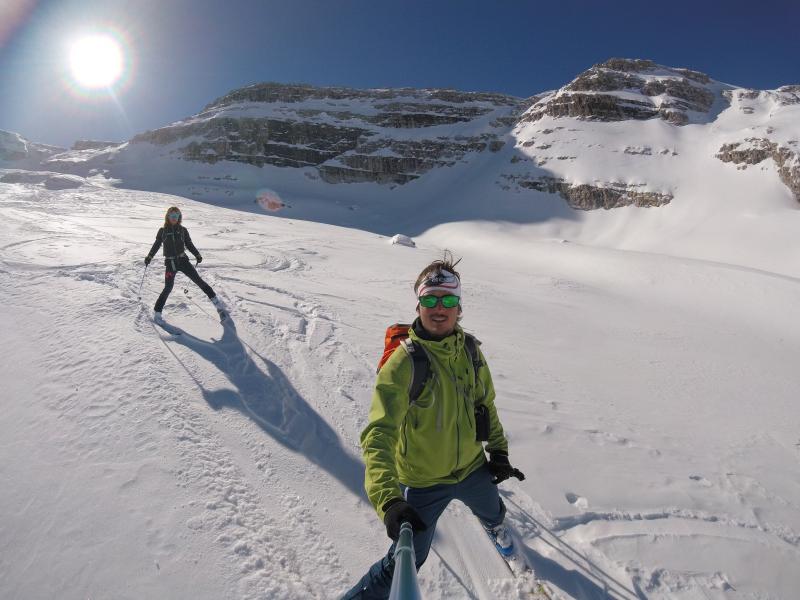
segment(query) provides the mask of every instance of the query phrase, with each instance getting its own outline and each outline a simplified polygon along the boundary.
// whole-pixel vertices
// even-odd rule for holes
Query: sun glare
[[[69,60],[73,79],[82,87],[91,89],[111,87],[122,76],[124,65],[124,59],[121,46],[114,38],[108,35],[92,35],[80,39],[73,44],[70,50]]]

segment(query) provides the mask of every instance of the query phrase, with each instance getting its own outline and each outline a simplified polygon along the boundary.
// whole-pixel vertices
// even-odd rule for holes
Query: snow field
[[[480,337],[496,383],[500,414],[509,436],[512,461],[528,478],[500,486],[525,556],[558,598],[793,598],[800,539],[800,448],[795,357],[800,346],[800,326],[794,317],[800,291],[787,257],[772,270],[643,252],[614,250],[532,236],[515,225],[467,223],[446,224],[416,239],[417,249],[390,244],[387,237],[351,229],[245,213],[154,193],[88,186],[73,190],[47,190],[33,183],[0,184],[0,318],[4,333],[0,379],[3,383],[2,447],[0,509],[0,596],[12,598],[330,598],[345,591],[389,546],[382,526],[363,497],[358,437],[366,419],[384,327],[414,317],[412,283],[421,267],[448,247],[463,257],[465,327]],[[426,598],[524,598],[526,593],[485,559],[462,506],[449,510],[420,578]],[[141,303],[136,300],[145,255],[168,205],[179,204],[204,260],[198,270],[230,308],[234,327],[220,326],[210,302],[181,275],[163,314],[186,333],[174,337],[149,323],[150,308],[161,288],[161,260],[154,260],[146,274]]]

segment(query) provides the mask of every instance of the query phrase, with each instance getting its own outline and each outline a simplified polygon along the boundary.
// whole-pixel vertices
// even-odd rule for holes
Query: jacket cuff
[[[390,507],[400,502],[405,502],[404,498],[395,497],[385,502],[381,507],[381,511],[385,514]]]
[[[504,464],[509,464],[509,456],[507,452],[498,450],[496,451],[489,451],[490,461],[496,462]]]

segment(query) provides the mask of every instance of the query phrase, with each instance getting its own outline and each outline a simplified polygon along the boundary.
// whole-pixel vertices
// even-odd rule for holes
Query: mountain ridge
[[[372,196],[408,203],[409,196],[441,196],[439,190],[460,187],[462,165],[474,180],[476,168],[491,194],[523,194],[535,203],[540,194],[557,195],[573,210],[665,207],[681,196],[682,161],[677,156],[696,152],[698,143],[714,142],[698,159],[737,167],[719,175],[735,179],[737,172],[770,164],[796,201],[800,203],[800,86],[788,85],[772,90],[752,90],[716,81],[706,74],[692,69],[667,67],[649,60],[613,58],[590,67],[557,90],[522,98],[491,92],[466,92],[443,88],[358,88],[269,82],[247,85],[214,99],[197,114],[156,129],[142,132],[118,146],[102,142],[79,142],[70,150],[50,149],[29,154],[26,165],[39,161],[38,168],[83,176],[104,175],[132,188],[181,193],[196,199],[229,202],[255,197],[264,186],[277,191],[294,205],[304,196],[342,199],[350,194],[330,190],[341,184],[379,184]]]

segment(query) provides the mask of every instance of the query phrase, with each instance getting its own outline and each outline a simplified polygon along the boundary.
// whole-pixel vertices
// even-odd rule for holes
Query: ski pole
[[[141,291],[146,273],[147,269],[149,265],[146,265],[144,270],[143,273],[142,280],[141,280],[138,292],[138,300],[141,300]]]
[[[389,600],[421,600],[421,595],[418,584],[415,561],[415,554],[413,544],[413,530],[411,524],[407,522],[402,522],[399,538],[396,544],[394,556],[395,562],[395,568],[390,591]]]

